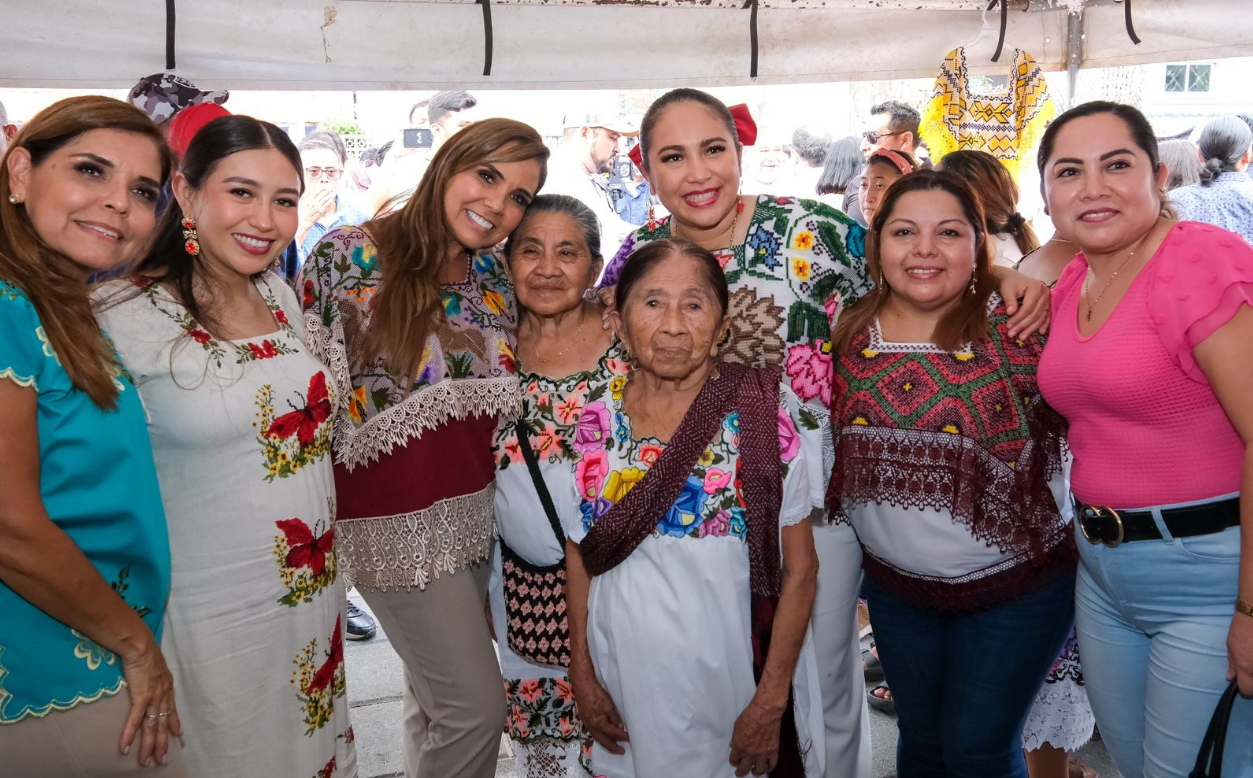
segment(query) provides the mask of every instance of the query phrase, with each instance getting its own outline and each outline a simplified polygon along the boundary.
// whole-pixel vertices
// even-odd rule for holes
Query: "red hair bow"
[[[757,138],[757,126],[746,104],[738,104],[728,109],[732,116],[740,143],[745,146],[753,146]],[[642,163],[641,146],[638,142],[628,153],[629,157],[636,166],[642,170]]]

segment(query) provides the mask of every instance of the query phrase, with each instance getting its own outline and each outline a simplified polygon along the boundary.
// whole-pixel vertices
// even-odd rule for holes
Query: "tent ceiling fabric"
[[[973,38],[980,26],[978,4],[954,0],[763,0],[759,15],[760,59],[758,80],[749,82],[749,14],[738,0],[664,0],[666,8],[644,0],[493,0],[494,62],[491,76],[481,76],[484,54],[482,12],[473,2],[423,2],[419,0],[179,0],[177,18],[177,71],[205,88],[335,90],[357,89],[522,88],[585,89],[819,82],[932,76],[948,50]],[[165,69],[164,19],[160,3],[150,0],[56,0],[22,0],[6,8],[0,36],[0,87],[126,88],[140,76]],[[1253,28],[1229,23],[1241,0],[1138,0],[1134,23],[1144,43],[1133,47],[1125,32],[1122,4],[1097,3],[1088,8],[1083,65],[1089,67],[1253,55]],[[1048,69],[1065,69],[1065,10],[1010,11],[1006,45],[1027,49]],[[1001,68],[986,62],[986,73]]]

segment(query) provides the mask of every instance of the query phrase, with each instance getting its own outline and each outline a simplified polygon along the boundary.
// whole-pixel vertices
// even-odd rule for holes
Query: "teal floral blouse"
[[[132,607],[159,638],[169,588],[170,565],[167,529],[142,405],[135,389],[120,367],[114,381],[119,391],[116,411],[101,411],[87,394],[75,388],[48,341],[35,308],[21,290],[0,279],[0,378],[37,392],[41,500],[51,521],[72,539],[115,591]],[[124,686],[120,657],[33,606],[0,580],[0,727],[118,694]]]

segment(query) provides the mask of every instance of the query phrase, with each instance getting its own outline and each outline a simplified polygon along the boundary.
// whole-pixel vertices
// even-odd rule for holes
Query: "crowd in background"
[[[1187,775],[1216,701],[1229,681],[1253,696],[1253,509],[1239,497],[1251,479],[1253,303],[1253,121],[1217,116],[1192,141],[1160,138],[1134,107],[1093,101],[1058,115],[1039,143],[1040,189],[1056,231],[1043,245],[1019,209],[1017,180],[994,156],[974,150],[928,159],[915,108],[893,100],[872,105],[859,138],[801,126],[785,144],[757,147],[753,116],[696,89],[672,89],[636,118],[609,106],[571,106],[557,147],[517,120],[478,117],[473,94],[450,90],[414,106],[396,139],[354,158],[330,129],[293,139],[265,119],[230,114],[228,96],[162,73],[140,80],[127,103],[97,96],[63,99],[16,128],[0,118],[0,565],[0,757],[20,776],[119,776],[159,764],[166,775],[353,778],[358,768],[346,697],[343,641],[372,635],[375,622],[345,598],[355,584],[404,663],[403,759],[407,778],[491,777],[505,731],[527,776],[870,776],[868,705],[896,710],[898,775],[1057,778],[1085,770],[1069,759],[1097,728],[1126,778]],[[1227,774],[1253,777],[1253,709],[1232,717]],[[863,652],[859,608],[869,614],[874,647]]]

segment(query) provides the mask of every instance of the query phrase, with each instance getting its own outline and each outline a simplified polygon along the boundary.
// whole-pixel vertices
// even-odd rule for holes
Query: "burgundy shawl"
[[[740,444],[740,473],[747,510],[747,534],[749,551],[754,679],[759,682],[769,650],[774,617],[782,587],[779,539],[779,520],[782,502],[782,468],[778,432],[778,408],[781,373],[778,367],[752,368],[740,364],[721,363],[718,377],[707,380],[660,457],[636,486],[595,523],[580,545],[584,565],[590,575],[602,575],[626,559],[643,540],[655,531],[658,520],[678,499],[687,478],[730,411],[738,411],[741,423]],[[792,694],[782,721],[778,767],[770,775],[776,778],[804,777],[804,766],[795,719]]]

